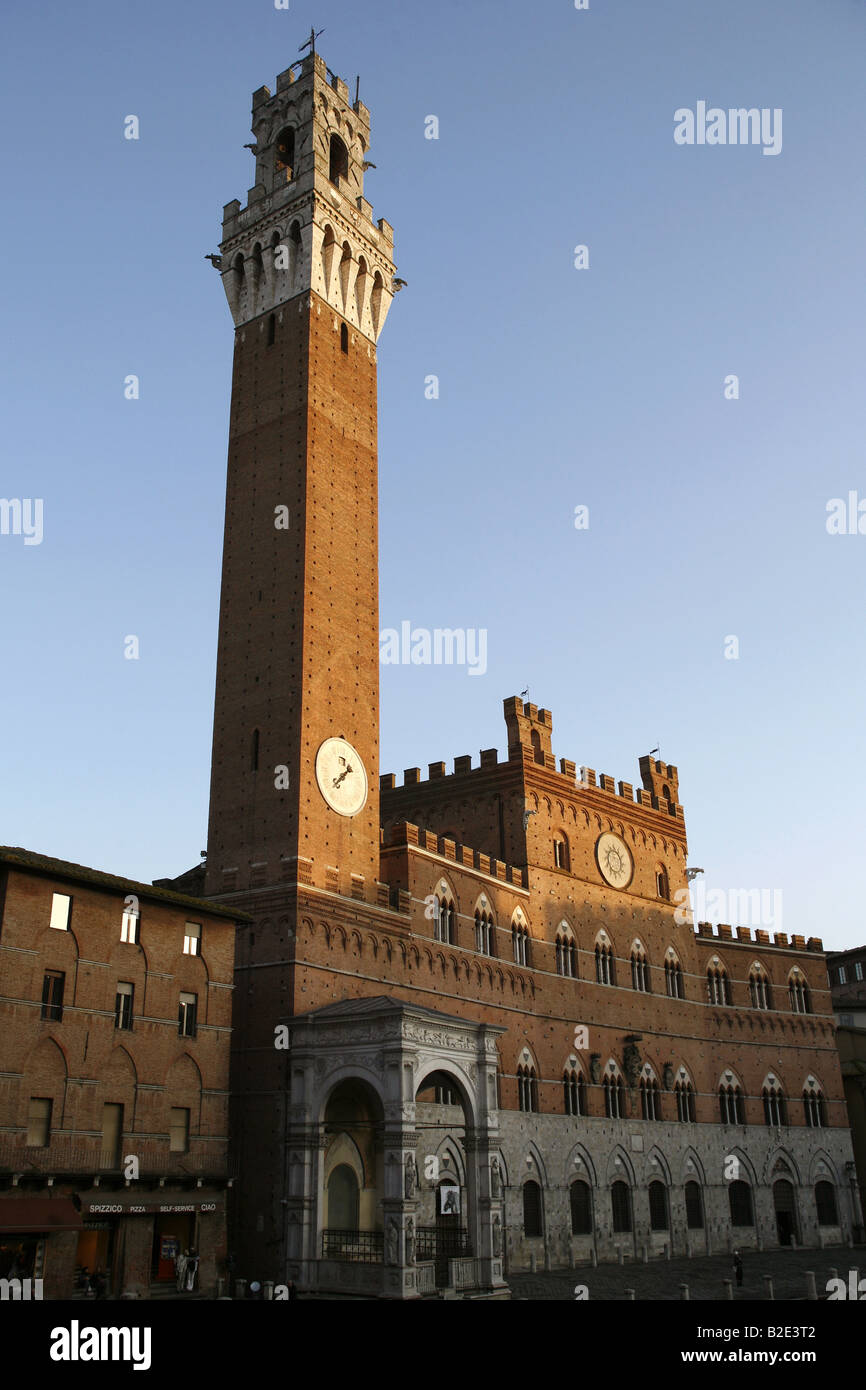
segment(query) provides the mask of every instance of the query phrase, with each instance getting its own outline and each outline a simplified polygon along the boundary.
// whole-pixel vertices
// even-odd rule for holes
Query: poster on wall
[[[440,1215],[460,1215],[460,1189],[458,1185],[442,1183],[439,1188]]]

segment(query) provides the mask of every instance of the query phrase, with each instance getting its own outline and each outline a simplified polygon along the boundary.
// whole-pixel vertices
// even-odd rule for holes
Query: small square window
[[[195,1037],[197,1024],[197,995],[189,993],[181,993],[179,1004],[179,1035],[186,1037]]]
[[[64,972],[48,971],[44,973],[43,982],[41,1017],[44,1021],[61,1022],[63,1014],[63,1000],[65,977]]]
[[[68,930],[71,906],[71,897],[63,894],[53,893],[50,923],[51,928],[64,931]]]
[[[132,1029],[134,987],[132,983],[119,982],[116,991],[116,1007],[115,1028],[128,1031]]]
[[[45,1147],[49,1144],[52,1107],[53,1103],[50,1098],[37,1098],[31,1097],[29,1102],[28,1119],[27,1147]]]
[[[120,939],[122,943],[138,944],[139,938],[139,929],[140,915],[138,911],[125,910],[122,915],[121,928],[121,935]]]
[[[170,1115],[170,1152],[187,1153],[189,1146],[190,1110],[186,1108],[172,1107]]]
[[[201,924],[187,923],[185,926],[183,953],[191,955],[199,955],[201,946]]]

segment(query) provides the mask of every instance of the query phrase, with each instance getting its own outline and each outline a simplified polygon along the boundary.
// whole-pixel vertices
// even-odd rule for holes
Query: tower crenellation
[[[298,77],[292,67],[279,75],[274,95],[264,86],[253,94],[252,126],[255,179],[244,208],[237,199],[224,207],[221,273],[227,299],[237,328],[275,311],[303,290],[313,290],[344,320],[374,344],[382,329],[394,294],[393,230],[385,219],[373,222],[372,207],[364,195],[364,177],[369,163],[370,115],[361,101],[350,102],[347,84],[329,72],[320,54],[303,59]]]

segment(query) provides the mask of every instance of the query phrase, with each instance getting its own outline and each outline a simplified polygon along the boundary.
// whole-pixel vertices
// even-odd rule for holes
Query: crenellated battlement
[[[406,846],[416,847],[451,861],[456,865],[479,872],[523,890],[527,887],[525,870],[505,863],[500,860],[446,837],[404,821],[399,823],[383,838],[382,849]]]
[[[532,749],[518,743],[510,752],[507,760],[500,761],[497,748],[480,750],[478,764],[473,767],[471,755],[460,755],[453,758],[453,770],[449,774],[445,761],[429,763],[426,779],[418,767],[404,769],[402,782],[398,782],[395,773],[380,774],[380,788],[382,792],[426,787],[433,783],[469,775],[477,776],[518,763],[530,771],[541,765],[556,778],[564,778],[572,795],[575,790],[602,793],[668,816],[682,823],[684,819],[683,808],[679,803],[669,801],[644,786],[636,788],[631,783],[621,780],[617,781],[611,776],[578,764],[561,757],[558,770],[552,753],[545,753],[541,760]],[[566,787],[560,787],[560,793],[566,795]],[[549,711],[539,711],[549,717]]]
[[[820,953],[824,951],[822,939],[813,937],[807,939],[800,935],[793,935],[789,938],[787,933],[775,932],[771,943],[769,931],[757,928],[753,929],[748,926],[738,926],[734,928],[729,924],[717,924],[715,928],[711,922],[698,922],[694,927],[695,938],[707,944],[722,941],[733,944],[750,944],[761,947],[781,948],[790,951],[798,951]]]
[[[364,178],[369,167],[370,114],[360,100],[350,101],[347,84],[330,72],[321,56],[314,53],[290,68],[279,75],[274,95],[264,86],[253,93],[252,124],[255,177],[244,208],[238,199],[225,204],[219,269],[235,325],[240,328],[267,313],[278,311],[299,294],[310,289],[373,344],[378,340],[394,294],[393,227],[381,217],[374,225],[372,206],[364,196]]]

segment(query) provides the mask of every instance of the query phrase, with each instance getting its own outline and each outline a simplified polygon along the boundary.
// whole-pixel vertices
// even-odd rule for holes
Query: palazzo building
[[[401,1298],[443,1290],[501,1296],[510,1271],[628,1257],[847,1240],[861,1218],[847,1168],[852,1152],[821,939],[691,923],[678,906],[687,883],[687,841],[676,767],[642,756],[639,787],[554,757],[552,714],[512,696],[504,701],[507,746],[443,762],[380,777],[377,462],[377,345],[396,289],[393,230],[363,196],[371,133],[369,111],[314,51],[253,95],[254,179],[246,201],[226,205],[218,266],[235,327],[207,867],[176,882],[251,920],[238,928],[232,1071],[234,1155],[240,1176],[231,1217],[238,1272],[245,1277]]]
[[[199,1260],[194,1289],[214,1294],[226,1256],[226,1198],[231,1179],[228,1151],[229,1045],[236,917],[235,911],[20,849],[0,848],[0,1279],[41,1280],[44,1298],[67,1299],[85,1290],[84,1271],[103,1274],[107,1294],[147,1297],[175,1285],[175,1255],[194,1248]]]

